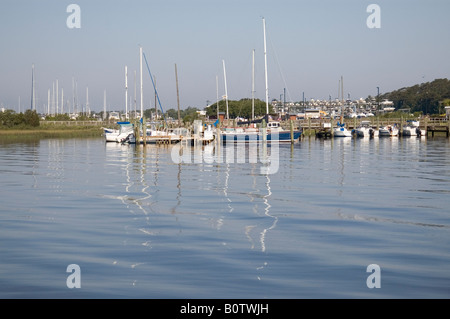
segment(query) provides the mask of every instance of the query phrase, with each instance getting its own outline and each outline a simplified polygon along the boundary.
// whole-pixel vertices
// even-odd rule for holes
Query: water
[[[315,140],[306,138],[296,145],[279,145],[279,170],[274,174],[260,174],[261,163],[218,163],[206,159],[217,151],[206,147],[200,163],[173,163],[170,147],[106,145],[101,138],[88,139],[35,139],[11,142],[0,141],[0,298],[333,298],[450,298],[450,146],[447,138],[403,138]],[[67,279],[73,273],[66,269],[71,263],[80,266],[79,288],[68,288]],[[371,263],[381,267],[376,280],[381,288],[368,288],[367,279],[373,274],[366,269]]]

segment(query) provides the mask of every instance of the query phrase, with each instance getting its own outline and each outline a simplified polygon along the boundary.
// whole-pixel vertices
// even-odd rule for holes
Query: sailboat
[[[267,61],[266,36],[266,25],[264,17],[263,20],[264,51],[265,65],[265,91],[266,113],[265,117],[261,119],[251,121],[254,123],[262,123],[263,119],[267,123],[267,127],[258,129],[254,128],[245,128],[241,127],[235,128],[225,128],[220,135],[224,143],[229,142],[244,142],[265,140],[268,142],[274,141],[279,142],[292,142],[292,140],[297,140],[301,136],[302,130],[293,130],[292,135],[290,130],[286,130],[281,127],[281,123],[277,121],[271,121],[269,118],[269,105],[268,84]]]
[[[341,76],[340,84],[341,88],[342,101],[341,112],[340,120],[335,128],[333,128],[333,133],[334,137],[352,137],[352,135],[350,131],[345,127],[345,123],[343,123],[343,114],[344,104],[345,102],[343,96],[343,77]]]

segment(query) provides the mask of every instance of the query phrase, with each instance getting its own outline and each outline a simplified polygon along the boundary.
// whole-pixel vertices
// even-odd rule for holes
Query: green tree
[[[402,88],[382,95],[381,98],[392,100],[396,109],[409,108],[411,112],[421,112],[425,114],[434,114],[439,113],[439,103],[443,100],[450,98],[450,81],[447,79],[436,79],[433,81],[414,85],[414,86]]]
[[[248,98],[245,98],[238,101],[232,100],[228,100],[228,109],[230,118],[242,117],[243,118],[250,119],[252,114],[252,100]],[[266,115],[266,106],[265,102],[259,99],[255,99],[255,103],[254,110],[255,117],[260,117]],[[208,116],[217,116],[217,104],[213,104],[205,109]],[[222,99],[219,103],[219,112],[226,112],[226,101]],[[269,113],[273,112],[272,105],[269,104]]]
[[[28,110],[24,113],[23,117],[23,121],[25,125],[33,127],[38,127],[40,124],[39,117],[36,111]]]

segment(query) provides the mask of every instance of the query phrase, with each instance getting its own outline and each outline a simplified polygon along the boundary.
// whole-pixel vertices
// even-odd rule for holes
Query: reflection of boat
[[[397,125],[386,125],[388,126],[383,126],[379,128],[379,136],[389,136],[387,137],[393,136],[397,136],[398,134],[398,128],[395,126]]]
[[[373,128],[370,124],[370,121],[361,121],[361,122],[360,126],[355,129],[356,135],[358,137],[370,137],[370,138],[378,136],[378,131]]]
[[[417,121],[408,121],[408,124],[402,127],[402,136],[415,136],[419,137],[427,135],[425,130],[421,130],[419,126],[421,122]]]
[[[351,137],[352,135],[350,131],[345,127],[345,123],[342,123],[342,124],[338,122],[337,125],[337,127],[333,128],[334,137]]]

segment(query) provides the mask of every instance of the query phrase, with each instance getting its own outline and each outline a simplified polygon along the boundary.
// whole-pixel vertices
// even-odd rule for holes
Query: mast
[[[61,109],[60,113],[63,114],[64,114],[64,92],[62,87],[61,90]]]
[[[225,66],[225,62],[223,59],[223,63],[224,79],[225,91],[226,107],[226,115],[227,121],[229,120],[229,116],[228,101],[227,85],[226,74]]]
[[[255,49],[253,49],[252,54],[252,120],[254,120],[254,109],[255,103],[254,99],[255,89],[255,85],[254,81],[255,75]]]
[[[216,74],[216,96],[217,112],[217,120],[219,120],[219,100],[218,85],[218,77]]]
[[[175,62],[175,71],[176,81],[177,97],[178,113],[178,123],[181,128],[181,121],[180,108],[179,91],[178,83],[177,66]]]
[[[48,89],[48,96],[47,111],[47,116],[50,115],[50,89]]]
[[[72,78],[72,111],[74,115],[75,113],[75,80],[73,76]]]
[[[157,95],[156,84],[157,86],[156,81],[156,76],[153,76],[154,82],[154,96],[155,112],[155,121],[156,121],[158,117],[157,116]]]
[[[106,120],[106,88],[104,91],[104,99],[103,114],[103,120]]]
[[[53,117],[55,114],[55,84],[56,83],[52,82],[52,104],[51,113]]]
[[[127,66],[125,66],[125,119],[129,118],[128,117],[128,88],[127,71]]]
[[[142,47],[140,47],[140,117],[143,118],[143,79],[142,62],[142,56],[143,54]]]
[[[267,58],[266,39],[266,27],[265,20],[263,17],[263,25],[264,45],[264,49],[265,69],[265,89],[266,109],[266,115],[268,115],[269,111],[269,100],[268,81],[267,62]]]
[[[86,87],[86,107],[85,114],[86,112],[89,116],[90,114],[89,104],[88,91],[88,87]]]
[[[35,87],[34,70],[34,62],[32,65],[32,84],[31,101],[31,110],[35,110],[36,108],[35,101],[36,103],[35,92]]]
[[[344,95],[343,82],[343,77],[341,74],[341,94],[342,104],[341,111],[341,115],[340,120],[342,125],[343,120],[344,104],[344,97],[343,93]]]
[[[56,114],[58,114],[59,108],[59,97],[58,92],[59,94],[58,83],[58,79],[56,79]]]
[[[136,70],[134,70],[134,113],[135,111],[134,116],[135,119],[136,117],[136,116],[137,96],[136,91],[137,93],[136,86]]]

